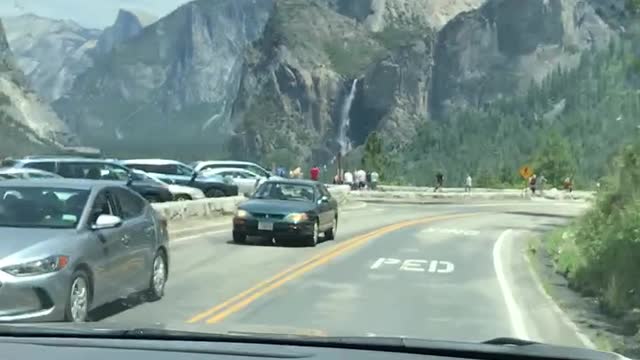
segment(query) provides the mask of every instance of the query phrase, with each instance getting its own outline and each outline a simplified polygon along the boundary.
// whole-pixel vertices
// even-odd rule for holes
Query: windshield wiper
[[[504,345],[523,346],[527,345],[540,344],[539,342],[508,337],[499,337],[501,338],[496,338],[488,340],[483,342],[484,344],[497,345]]]

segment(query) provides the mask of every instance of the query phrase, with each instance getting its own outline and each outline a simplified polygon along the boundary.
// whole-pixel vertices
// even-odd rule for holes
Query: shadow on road
[[[534,234],[543,234],[556,229],[565,225],[561,222],[547,222],[543,223],[537,223],[529,225],[514,226],[509,224],[492,226],[491,229],[492,231],[501,232],[506,230],[521,231]]]
[[[503,213],[513,215],[518,215],[532,217],[545,217],[563,219],[572,219],[577,217],[578,215],[553,214],[539,212],[521,211],[508,211]]]
[[[242,243],[237,243],[235,242],[231,239],[225,242],[228,244],[238,246],[262,246],[264,247],[269,246],[273,246],[273,243],[271,239],[257,237],[259,238],[248,238],[246,242]]]
[[[97,308],[93,310],[89,314],[91,321],[99,321],[116,315],[133,308],[148,301],[143,291],[139,293],[133,294],[131,296],[108,303]]]
[[[245,243],[236,243],[232,240],[228,240],[226,243],[231,245],[242,246],[246,246],[279,247],[308,247],[308,245],[301,241],[297,241],[292,239],[288,239],[286,240],[282,239],[276,242],[273,241],[273,239],[265,238],[248,238]],[[322,243],[326,241],[324,236],[320,236],[318,244]]]

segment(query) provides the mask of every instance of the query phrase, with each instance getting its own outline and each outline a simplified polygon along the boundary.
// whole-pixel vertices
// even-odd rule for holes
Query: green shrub
[[[567,230],[563,230],[563,234],[575,232],[569,236],[562,236],[557,232],[547,237],[547,245],[554,255],[557,270],[567,276],[570,285],[588,295],[598,297],[604,311],[613,315],[622,315],[640,305],[640,213],[640,141],[625,148],[617,161],[616,171],[607,181],[607,188],[599,197],[594,207]]]

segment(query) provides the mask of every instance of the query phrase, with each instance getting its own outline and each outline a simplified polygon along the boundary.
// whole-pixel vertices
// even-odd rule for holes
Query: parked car
[[[0,179],[26,179],[49,178],[63,178],[56,174],[41,170],[35,169],[21,168],[0,168]]]
[[[132,171],[137,175],[150,181],[154,181],[161,185],[166,187],[173,195],[174,200],[178,201],[193,200],[203,199],[207,196],[199,189],[192,187],[173,184],[169,184],[161,180],[160,178],[153,174],[149,174],[141,170],[135,169]]]
[[[88,319],[90,310],[135,293],[146,292],[149,299],[156,300],[163,296],[169,270],[169,253],[167,224],[141,196],[120,182],[70,179],[20,179],[0,182],[0,282],[1,286],[0,307],[0,321],[63,321],[81,322]]]
[[[217,176],[201,176],[201,174],[185,164],[174,160],[156,159],[132,159],[121,161],[121,164],[130,168],[141,170],[153,175],[167,183],[188,186],[197,188],[203,191],[208,198],[215,197],[233,196],[238,195],[238,187],[232,180]]]
[[[245,169],[250,171],[262,177],[269,178],[282,179],[276,176],[261,166],[257,164],[251,162],[239,161],[225,160],[223,161],[198,161],[193,163],[192,166],[194,170],[199,172],[210,169],[219,168],[236,168]]]
[[[319,234],[324,233],[324,240],[333,240],[337,231],[338,221],[338,204],[324,185],[315,181],[303,180],[288,180],[269,180],[261,185],[251,198],[239,205],[233,220],[233,241],[237,243],[245,243],[247,236],[259,236],[275,239],[279,243],[289,240],[299,241],[310,246],[315,246],[319,241]]]
[[[140,178],[136,178],[130,169],[115,162],[110,160],[72,157],[44,157],[31,157],[13,161],[12,167],[22,169],[37,169],[57,174],[65,178],[86,179],[119,181],[128,186],[140,194],[146,199],[151,202],[160,202],[173,201],[173,196],[167,188],[159,185],[155,182]]]
[[[238,168],[206,168],[201,173],[207,176],[215,175],[225,177],[232,179],[239,189],[239,192],[248,196],[254,193],[259,185],[268,179],[268,178],[258,175],[249,170]]]

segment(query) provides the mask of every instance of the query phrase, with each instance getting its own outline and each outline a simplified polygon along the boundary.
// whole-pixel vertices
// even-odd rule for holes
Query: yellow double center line
[[[360,246],[379,236],[410,226],[427,223],[440,220],[447,220],[475,215],[476,214],[464,214],[460,215],[451,215],[430,217],[406,221],[386,226],[365,234],[352,238],[329,250],[313,257],[308,260],[289,268],[225,301],[205,311],[194,316],[187,321],[189,323],[195,323],[206,319],[206,323],[211,324],[217,323],[229,316],[245,308],[257,299],[274,290],[280,287],[287,282],[299,277],[304,274],[359,246]]]

